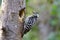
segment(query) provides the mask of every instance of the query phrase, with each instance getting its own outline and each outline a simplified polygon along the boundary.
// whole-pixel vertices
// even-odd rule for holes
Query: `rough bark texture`
[[[1,18],[2,24],[2,30],[3,30],[1,34],[2,34],[2,37],[0,37],[0,40],[22,40],[22,36],[21,38],[22,34],[23,28],[23,23],[24,19],[23,21],[24,17],[25,5],[25,0],[2,0],[1,10],[2,14]],[[24,9],[24,10],[23,11],[23,9]]]

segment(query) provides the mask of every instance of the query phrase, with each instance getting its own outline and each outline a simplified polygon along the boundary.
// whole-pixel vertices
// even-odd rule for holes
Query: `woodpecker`
[[[29,16],[25,19],[24,25],[24,29],[23,34],[25,34],[30,31],[34,24],[35,24],[39,17],[39,13],[37,12],[33,12],[33,14]]]

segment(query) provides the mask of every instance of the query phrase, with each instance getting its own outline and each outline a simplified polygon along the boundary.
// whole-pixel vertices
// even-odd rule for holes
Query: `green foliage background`
[[[51,18],[49,21],[52,28],[56,30],[56,32],[52,32],[50,33],[48,38],[50,38],[47,40],[60,40],[60,0],[47,0],[47,2],[49,5],[47,6],[51,6],[48,8],[50,8],[50,12]],[[39,40],[38,32],[39,32],[37,25],[35,25],[30,32],[29,32],[24,36],[23,40]],[[40,11],[45,9],[43,8],[48,9],[46,8],[45,7],[45,6],[40,7],[42,8],[39,7],[38,9],[34,7],[29,5],[29,3],[33,3],[32,4],[35,2],[36,3],[37,2],[38,4],[38,1],[34,0],[26,0],[26,11],[27,9],[26,13],[28,13],[25,15],[30,15],[31,14],[33,10],[40,12],[42,12]],[[45,0],[41,1],[40,5],[42,5],[44,1]],[[40,9],[39,10],[39,8],[40,8]]]
[[[3,0],[0,0],[0,4],[1,6],[1,1]]]

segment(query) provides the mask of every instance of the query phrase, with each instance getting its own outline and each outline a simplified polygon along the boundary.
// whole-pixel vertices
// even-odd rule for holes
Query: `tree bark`
[[[1,15],[1,20],[2,24],[1,22],[2,27],[0,31],[3,32],[1,34],[0,40],[22,40],[22,39],[21,35],[22,37],[23,25],[25,13],[25,0],[2,0],[1,11],[2,17]],[[1,30],[2,30],[3,31],[1,31]]]

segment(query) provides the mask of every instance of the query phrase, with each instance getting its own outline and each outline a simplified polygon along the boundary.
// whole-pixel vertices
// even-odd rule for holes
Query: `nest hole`
[[[19,13],[20,18],[24,16],[25,10],[25,8],[24,8],[20,10]]]

